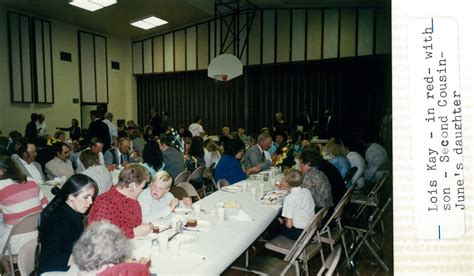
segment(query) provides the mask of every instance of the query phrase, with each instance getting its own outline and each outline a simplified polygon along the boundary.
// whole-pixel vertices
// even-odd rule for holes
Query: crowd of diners
[[[13,131],[6,137],[0,137],[0,201],[3,220],[0,224],[0,248],[4,247],[12,226],[21,218],[34,212],[41,211],[37,237],[40,247],[38,272],[75,270],[84,275],[94,275],[103,271],[117,269],[149,269],[131,260],[130,239],[147,235],[154,231],[152,222],[169,215],[179,206],[191,207],[193,201],[188,196],[178,200],[170,191],[177,175],[186,170],[192,172],[201,166],[214,166],[214,180],[224,179],[233,184],[274,166],[282,167],[285,174],[278,188],[288,190],[289,194],[284,200],[281,216],[268,228],[295,240],[318,209],[334,207],[352,184],[361,189],[368,183],[374,183],[380,176],[380,171],[389,163],[387,151],[379,143],[337,139],[331,136],[330,115],[326,114],[324,127],[316,131],[307,111],[299,118],[297,130],[291,132],[281,113],[275,114],[274,126],[262,128],[258,134],[247,135],[244,127],[233,131],[227,126],[223,127],[218,139],[211,139],[206,133],[202,117],[196,116],[188,127],[172,128],[170,114],[152,109],[149,122],[143,129],[131,120],[125,126],[117,127],[113,122],[113,114],[107,113],[103,116],[97,111],[90,111],[91,121],[87,130],[82,130],[77,120],[72,118],[71,127],[59,127],[51,137],[44,115],[32,113],[23,133]],[[11,242],[13,253],[17,253],[23,244],[36,237],[35,233],[13,236]],[[48,202],[40,187],[48,180],[57,180],[63,184],[52,188],[51,193],[55,196]],[[191,183],[198,191],[203,185],[202,179],[196,179]],[[352,167],[357,167],[357,172],[348,180],[346,176]],[[113,183],[112,172],[120,171],[117,182]],[[313,139],[317,136],[330,138],[322,143]],[[9,271],[9,265],[3,258],[4,271]]]

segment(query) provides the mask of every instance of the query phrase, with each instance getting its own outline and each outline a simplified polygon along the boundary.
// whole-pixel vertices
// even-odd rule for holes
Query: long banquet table
[[[160,275],[175,275],[179,274],[196,275],[219,275],[237,259],[261,234],[279,213],[281,205],[263,205],[259,199],[261,194],[253,198],[250,191],[252,186],[259,189],[260,183],[265,183],[265,191],[272,190],[271,181],[255,180],[245,180],[248,184],[248,192],[232,192],[218,191],[197,202],[204,211],[200,213],[199,219],[208,221],[212,223],[210,230],[198,231],[184,231],[184,233],[194,235],[198,241],[182,245],[179,250],[169,250],[163,253],[159,251],[159,246],[151,246],[151,240],[135,240],[137,246],[148,246],[151,250],[151,272]],[[236,220],[229,217],[238,213],[240,209],[226,209],[225,221],[220,222],[215,211],[217,202],[238,201],[240,208],[254,221],[244,221]],[[155,236],[173,234],[174,230],[168,230]]]

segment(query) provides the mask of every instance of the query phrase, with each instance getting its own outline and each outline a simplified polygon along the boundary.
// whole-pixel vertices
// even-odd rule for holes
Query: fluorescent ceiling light
[[[146,30],[159,26],[163,25],[168,23],[168,22],[164,20],[154,16],[149,16],[149,17],[131,22],[130,24],[139,28],[145,29]]]
[[[117,3],[117,0],[70,0],[69,4],[92,12],[97,10],[114,4]]]

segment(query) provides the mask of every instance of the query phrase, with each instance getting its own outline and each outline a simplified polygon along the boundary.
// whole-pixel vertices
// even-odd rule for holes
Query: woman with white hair
[[[142,223],[148,223],[152,222],[162,217],[168,216],[172,212],[180,205],[190,207],[192,203],[191,197],[185,197],[181,202],[169,192],[173,181],[171,175],[165,171],[159,171],[152,179],[150,186],[141,193],[138,199],[142,212]]]
[[[124,236],[121,229],[107,221],[101,221],[94,223],[87,228],[74,246],[72,254],[76,265],[79,271],[77,275],[108,275],[108,271],[112,269],[118,264],[122,264],[121,271],[127,270],[129,271],[150,273],[148,269],[144,264],[133,263],[123,264],[126,260],[131,258],[133,247],[131,241]]]

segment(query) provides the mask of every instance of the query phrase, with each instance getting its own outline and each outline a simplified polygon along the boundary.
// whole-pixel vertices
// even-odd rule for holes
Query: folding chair
[[[183,188],[186,192],[188,196],[189,197],[194,198],[192,197],[197,197],[199,201],[201,198],[199,195],[199,194],[192,184],[188,182],[182,182],[178,184],[177,183],[177,187]]]
[[[217,182],[217,187],[219,191],[222,187],[226,186],[230,186],[230,184],[227,180],[222,178],[223,179],[219,179]]]
[[[378,263],[384,271],[389,272],[389,268],[384,261],[384,256],[382,250],[376,242],[373,237],[375,233],[374,228],[380,223],[382,226],[382,219],[392,199],[388,197],[388,199],[382,207],[374,207],[372,212],[369,213],[365,212],[366,216],[361,216],[355,220],[353,219],[345,223],[344,226],[346,229],[351,231],[355,237],[354,242],[354,248],[351,253],[349,257],[350,261],[352,261],[359,251],[362,245],[367,245],[366,246],[375,258]]]
[[[191,174],[191,172],[186,170],[177,175],[174,181],[174,184],[175,186],[180,183],[185,182],[187,182],[188,179]]]
[[[389,173],[385,173],[381,178],[370,190],[365,193],[361,192],[354,193],[351,197],[350,203],[360,205],[354,213],[353,218],[357,219],[368,206],[375,207],[379,205],[380,197],[379,192],[382,187],[386,181],[388,177]]]
[[[203,180],[203,175],[206,169],[206,167],[205,166],[201,166],[197,168],[189,175],[189,176],[186,182],[193,183],[202,183],[201,187],[199,190],[200,194],[201,192],[201,197],[203,197],[205,196],[205,192]]]
[[[295,242],[294,240],[291,240],[284,236],[280,235],[265,243],[265,248],[286,255],[291,249]],[[313,240],[308,244],[307,248],[300,257],[305,258],[307,262],[312,259],[321,249],[322,247],[321,243],[313,238]],[[328,210],[329,209],[325,208],[318,211],[315,215],[317,219],[321,220],[317,222],[318,226],[326,215]],[[310,223],[303,231],[308,231],[308,227],[310,227]]]
[[[348,265],[350,268],[350,264],[347,247],[344,234],[345,229],[342,224],[342,217],[346,206],[350,199],[354,186],[351,186],[346,192],[335,208],[334,211],[320,231],[320,239],[322,243],[328,243],[333,251],[336,244],[341,238]],[[324,253],[321,249],[321,257],[324,264]],[[334,222],[336,225],[334,228]]]
[[[203,174],[203,183],[204,195],[206,196],[211,193],[217,190],[217,185],[214,179],[213,174],[214,176],[215,163],[213,163],[208,167],[207,167]],[[211,192],[209,193],[208,194],[208,189]]]
[[[18,255],[14,255],[12,251],[11,244],[11,240],[12,236],[37,231],[38,224],[41,211],[39,211],[30,214],[17,221],[17,223],[13,226],[7,239],[3,251],[2,255],[8,258],[10,264],[11,274],[15,275],[14,264],[17,263]]]
[[[291,275],[300,275],[300,260],[302,263],[302,267],[305,275],[309,275],[307,260],[305,256],[308,245],[315,234],[326,210],[320,210],[311,220],[307,227],[304,230],[297,240],[290,249],[283,260],[272,256],[258,256],[252,259],[247,269],[251,272],[262,275],[287,275],[287,273]],[[302,259],[300,256],[304,253]],[[294,270],[290,270],[293,266]]]
[[[337,245],[333,251],[331,253],[323,264],[321,268],[318,272],[317,276],[321,276],[323,275],[328,276],[332,276],[334,271],[336,268],[340,258],[342,249],[340,245]]]
[[[23,245],[19,251],[18,256],[18,266],[20,274],[21,275],[30,275],[30,273],[34,271],[35,267],[35,251],[37,244],[37,239],[32,239]]]
[[[170,193],[173,194],[174,197],[180,200],[181,200],[185,197],[188,197],[188,195],[185,189],[181,188],[183,187],[172,186],[170,189]]]

